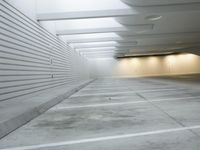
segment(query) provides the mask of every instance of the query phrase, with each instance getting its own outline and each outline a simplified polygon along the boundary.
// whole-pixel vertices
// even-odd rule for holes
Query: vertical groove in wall
[[[88,69],[87,60],[81,56],[69,46],[55,36],[50,33],[38,24],[27,17],[12,6],[3,0],[0,3],[0,101],[8,100],[25,95],[50,88],[58,86],[65,84],[71,84],[88,78]]]

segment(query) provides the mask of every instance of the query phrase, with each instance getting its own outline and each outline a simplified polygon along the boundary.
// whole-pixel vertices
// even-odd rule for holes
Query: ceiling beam
[[[74,45],[72,46],[76,49],[81,49],[92,48],[105,47],[112,47],[119,46],[119,45],[115,43],[110,43],[112,44],[99,44],[85,45],[84,44],[78,45]]]
[[[97,51],[78,51],[81,53],[92,53],[103,52],[101,53],[106,52],[117,52],[115,53],[124,52],[130,52],[127,50],[101,50]]]
[[[108,10],[102,10],[88,11],[70,12],[63,12],[45,13],[38,13],[37,16],[37,20],[40,21],[60,20],[82,19],[95,18],[117,17],[121,17],[126,16],[144,14],[158,13],[175,12],[192,11],[199,10],[200,8],[200,4],[198,3],[190,3],[188,4],[181,4],[169,5],[150,7],[147,6],[143,7],[134,7],[133,5],[132,9],[128,8],[129,9]]]
[[[96,48],[98,49],[76,49],[77,51],[82,52],[86,52],[99,51],[119,51],[116,49],[108,49],[110,48],[106,49],[100,49]]]
[[[116,56],[113,54],[111,55],[104,55],[94,56],[96,55],[87,56],[87,55],[83,57],[87,57],[86,58],[91,60],[92,59],[112,59]]]
[[[83,38],[69,39],[65,41],[68,43],[83,43],[96,42],[100,42],[115,41],[119,41],[124,39],[120,37],[105,37],[103,38]]]
[[[134,13],[135,12],[131,9],[120,9],[118,10],[104,10],[86,11],[72,12],[68,12],[50,13],[41,13],[37,14],[37,20],[40,21],[58,20],[63,20],[80,19],[97,18],[114,17],[118,17],[122,16],[133,15]]]
[[[108,49],[117,50],[117,48],[115,47],[98,47],[96,48],[80,48],[78,49],[76,48],[77,51],[86,50],[101,50]]]
[[[177,49],[179,48],[191,46],[195,46],[200,45],[200,44],[195,42],[196,43],[184,43],[178,44],[172,43],[162,44],[146,45],[137,45],[129,43],[122,43],[118,44],[120,43],[112,44],[106,44],[90,45],[74,46],[76,50],[77,49],[83,49],[92,48],[90,49],[100,48],[104,49],[106,47],[115,47],[117,49],[145,49],[149,50],[147,49],[162,48],[169,48],[173,47]]]
[[[118,43],[104,44],[97,44],[85,45],[83,44],[75,46],[77,45],[73,45],[73,46],[75,49],[86,48],[90,48],[105,47],[113,47],[128,46],[134,46],[138,43],[136,42],[132,42],[134,43]]]
[[[83,54],[81,55],[90,56],[97,56],[102,55],[106,56],[110,54],[113,55],[117,53],[111,52],[108,53],[89,53]]]
[[[161,49],[170,50],[180,50],[196,46],[200,46],[200,44],[198,43],[191,43],[183,44],[185,43],[181,44],[177,44],[171,43],[172,44],[168,43],[170,44],[165,44],[151,45],[147,45],[131,46],[116,46],[117,49],[129,49],[130,51],[139,50],[160,50],[158,49],[163,50]]]
[[[133,25],[126,27],[117,27],[103,28],[99,28],[83,29],[79,29],[67,30],[63,30],[57,31],[56,35],[66,35],[83,34],[100,33],[118,32],[122,32],[126,31],[131,32],[135,32],[143,30],[152,30],[153,28],[153,24],[136,24],[138,25]]]
[[[114,54],[116,52],[113,51],[110,51],[106,52],[83,52],[80,54],[88,55],[101,54],[111,54],[109,53]]]
[[[115,53],[113,54],[118,53],[123,53],[127,51],[99,51],[101,52],[96,51],[94,52],[79,52],[82,54],[86,54],[90,55],[91,53],[91,55],[96,54],[106,54],[113,53],[111,54]]]
[[[200,2],[199,0],[192,0],[186,1],[188,0],[184,1],[182,0],[166,1],[160,1],[144,0],[120,0],[123,2],[131,6],[137,7],[152,6],[152,7],[157,6],[164,6],[168,5],[166,6],[173,5],[178,5],[193,4],[199,4]]]
[[[197,32],[181,32],[171,33],[167,33],[151,34],[145,34],[129,35],[120,35],[120,37],[126,40],[131,38],[140,39],[156,38],[171,38],[186,37],[200,37],[200,31],[195,31]]]
[[[128,35],[124,36],[126,35],[119,37],[112,37],[96,38],[82,38],[70,39],[66,40],[68,44],[69,43],[81,43],[98,42],[105,42],[110,41],[123,42],[124,40],[129,41],[134,41],[140,39],[158,38],[177,38],[182,37],[180,38],[186,37],[188,38],[195,37],[193,38],[200,37],[200,32],[181,32],[179,33],[169,33],[153,34],[148,34],[144,35],[146,34],[140,35]]]

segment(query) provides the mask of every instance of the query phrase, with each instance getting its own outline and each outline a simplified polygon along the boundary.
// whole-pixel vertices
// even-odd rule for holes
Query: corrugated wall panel
[[[5,1],[0,1],[0,101],[8,100],[16,98],[21,96],[26,95],[39,91],[47,89],[65,84],[69,84],[69,85],[82,80],[88,79],[88,65],[86,60],[70,47],[62,41],[57,37],[50,33],[42,27],[37,23],[27,17]]]

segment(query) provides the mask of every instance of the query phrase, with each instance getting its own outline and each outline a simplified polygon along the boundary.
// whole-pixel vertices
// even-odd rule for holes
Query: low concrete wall
[[[0,103],[0,115],[1,113],[0,120],[0,138],[1,138],[5,136],[11,132],[25,124],[29,121],[43,113],[53,106],[59,103],[73,94],[93,81],[94,80],[90,80],[75,85],[70,87],[67,86],[67,85],[60,87],[56,89],[52,89],[39,94],[31,97],[27,99],[22,99],[20,102],[19,100],[15,101],[5,101]]]

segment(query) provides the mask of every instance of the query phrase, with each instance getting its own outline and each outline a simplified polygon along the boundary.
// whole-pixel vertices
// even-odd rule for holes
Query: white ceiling
[[[104,57],[112,57],[133,54],[140,54],[156,52],[162,53],[167,52],[191,52],[198,53],[200,46],[200,0],[100,0],[50,0],[37,0],[37,16],[39,21],[46,22],[53,22],[55,23],[57,35],[61,37],[64,41],[68,43],[82,54],[89,58]],[[150,20],[146,18],[151,18],[154,17],[160,17],[160,20]]]

